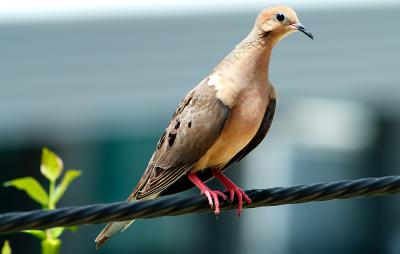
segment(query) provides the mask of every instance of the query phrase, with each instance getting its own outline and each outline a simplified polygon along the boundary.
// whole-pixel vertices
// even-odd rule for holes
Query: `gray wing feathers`
[[[181,177],[190,171],[194,163],[198,161],[207,151],[219,136],[226,123],[230,112],[230,108],[222,103],[216,96],[214,87],[208,85],[208,79],[206,79],[187,95],[181,103],[170,121],[169,125],[161,136],[156,149],[141,180],[129,199],[135,198],[141,199],[154,194],[159,193],[167,188]]]

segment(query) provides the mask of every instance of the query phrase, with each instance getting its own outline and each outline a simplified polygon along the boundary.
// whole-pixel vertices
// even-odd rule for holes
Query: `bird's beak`
[[[296,23],[291,25],[294,29],[299,31],[303,33],[311,39],[313,39],[314,38],[312,34],[300,23]]]

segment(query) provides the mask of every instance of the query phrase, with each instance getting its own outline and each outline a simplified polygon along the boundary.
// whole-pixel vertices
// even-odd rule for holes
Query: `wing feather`
[[[142,178],[128,200],[134,199],[141,199],[162,192],[190,171],[195,163],[201,158],[212,145],[219,136],[223,129],[229,116],[230,108],[216,97],[216,92],[213,86],[208,86],[208,78],[202,82],[184,98],[173,115],[169,125],[161,136],[156,149]]]
[[[252,139],[247,146],[246,146],[240,151],[224,166],[222,170],[226,169],[233,163],[239,161],[245,157],[249,153],[262,141],[268,132],[272,123],[273,117],[275,112],[276,102],[276,98],[271,98],[269,103],[267,107],[261,124],[256,134]],[[194,184],[186,178],[181,178],[176,182],[161,194],[163,195],[168,195],[187,190],[195,186]],[[213,177],[211,169],[206,169],[198,173],[198,175],[202,181],[207,181]]]

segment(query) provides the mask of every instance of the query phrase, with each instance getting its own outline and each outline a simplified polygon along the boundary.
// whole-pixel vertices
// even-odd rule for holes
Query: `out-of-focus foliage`
[[[1,254],[12,254],[12,251],[8,240],[7,239],[4,243],[4,244],[1,250]]]
[[[48,196],[44,189],[38,181],[32,177],[22,177],[24,178],[19,178],[9,181],[6,182],[2,185],[5,187],[14,187],[20,190],[21,190],[25,191],[27,195],[37,202],[43,206],[47,205],[49,200]]]
[[[27,193],[27,195],[37,202],[42,205],[43,209],[50,210],[55,208],[57,203],[62,197],[69,186],[75,179],[81,175],[81,172],[77,170],[67,170],[64,175],[60,183],[56,185],[57,180],[59,179],[63,171],[63,163],[60,157],[59,157],[53,152],[46,148],[43,148],[40,169],[41,173],[49,180],[49,192],[48,194],[37,180],[32,177],[27,177],[19,178],[8,181],[3,184],[4,187],[14,187]],[[77,227],[58,227],[45,230],[26,230],[22,232],[32,235],[41,240],[42,254],[59,254],[61,246],[61,241],[59,238],[65,230],[76,231]],[[7,241],[3,247],[2,254],[12,253]]]

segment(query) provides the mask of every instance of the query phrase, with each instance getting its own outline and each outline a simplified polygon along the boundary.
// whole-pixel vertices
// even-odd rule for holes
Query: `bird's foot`
[[[212,207],[216,206],[214,211],[215,215],[219,215],[220,213],[220,207],[219,203],[218,196],[225,200],[227,199],[226,195],[222,192],[217,190],[212,190],[207,187],[207,190],[202,190],[201,193],[205,195],[208,199],[209,205]]]
[[[238,199],[238,207],[237,212],[238,216],[240,216],[243,206],[243,199],[248,203],[246,204],[251,204],[251,200],[248,196],[242,189],[237,186],[219,170],[214,170],[213,173],[214,177],[218,179],[225,187],[227,192],[228,190],[230,194],[230,201],[232,202],[234,199],[235,193]]]
[[[202,194],[206,196],[211,207],[215,207],[214,211],[215,215],[219,215],[220,213],[220,208],[218,196],[225,200],[227,199],[226,195],[222,192],[217,190],[212,190],[206,185],[201,180],[196,174],[197,173],[189,173],[188,176],[189,180],[193,182],[200,190]]]

